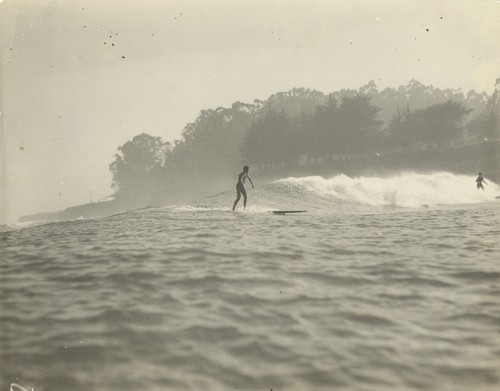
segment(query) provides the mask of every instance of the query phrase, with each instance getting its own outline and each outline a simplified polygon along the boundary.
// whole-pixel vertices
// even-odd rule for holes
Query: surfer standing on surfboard
[[[236,206],[238,203],[241,197],[242,194],[244,198],[244,208],[246,208],[247,200],[247,193],[244,184],[245,181],[248,177],[248,179],[252,185],[252,188],[254,188],[254,184],[253,184],[252,180],[248,174],[249,170],[249,166],[243,166],[243,171],[239,174],[238,178],[238,182],[236,186],[237,197],[234,203],[232,210],[234,211]]]
[[[481,173],[477,174],[479,175],[476,180],[477,186],[478,191],[479,189],[484,190],[483,183],[487,184],[484,179]]]

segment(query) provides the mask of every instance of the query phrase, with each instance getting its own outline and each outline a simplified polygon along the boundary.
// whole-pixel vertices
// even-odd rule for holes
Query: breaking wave
[[[341,174],[328,179],[318,176],[284,178],[262,186],[257,186],[255,190],[248,190],[249,202],[248,212],[262,212],[274,209],[322,209],[338,205],[349,205],[383,207],[429,207],[441,205],[454,205],[490,202],[500,198],[500,187],[486,178],[487,184],[484,191],[476,190],[475,176],[459,175],[446,172],[439,172],[430,174],[404,173],[388,177],[351,177]],[[194,203],[191,207],[203,209],[213,209],[230,210],[234,197],[233,192],[227,191]],[[242,200],[237,207],[242,208]]]
[[[500,187],[489,180],[485,191],[477,191],[475,184],[475,177],[441,172],[440,173],[426,174],[407,173],[385,178],[371,177],[358,177],[352,178],[345,175],[339,175],[327,180],[318,176],[299,178],[288,178],[277,181],[276,183],[287,184],[305,189],[320,196],[327,196],[339,200],[356,203],[378,206],[390,206],[413,207],[455,204],[481,203],[495,200],[500,194]]]

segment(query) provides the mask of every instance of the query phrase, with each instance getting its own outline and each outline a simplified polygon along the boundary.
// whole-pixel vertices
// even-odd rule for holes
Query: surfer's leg
[[[241,191],[239,187],[236,188],[237,192],[237,197],[235,201],[234,202],[232,210],[235,210],[235,208],[239,201],[241,197]]]
[[[234,202],[232,210],[234,211],[236,207],[236,206],[238,203],[240,199],[240,195],[239,194]]]
[[[244,208],[246,208],[247,200],[247,194],[245,189],[241,189],[241,193],[243,194],[244,200]]]

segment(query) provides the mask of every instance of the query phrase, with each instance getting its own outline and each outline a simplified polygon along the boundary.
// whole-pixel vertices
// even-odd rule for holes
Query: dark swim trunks
[[[239,198],[241,195],[242,193],[245,198],[248,196],[247,195],[246,190],[243,184],[239,183],[236,186],[237,197]]]

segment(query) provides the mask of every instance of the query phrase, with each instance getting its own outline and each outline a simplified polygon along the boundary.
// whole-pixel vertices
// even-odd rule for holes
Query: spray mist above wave
[[[500,196],[500,187],[487,179],[489,186],[485,186],[485,191],[476,190],[475,177],[464,175],[457,175],[445,172],[438,172],[429,174],[405,173],[385,178],[375,177],[358,177],[352,178],[345,175],[339,175],[329,179],[325,179],[319,176],[296,178],[291,177],[278,180],[273,183],[282,186],[289,186],[315,193],[319,196],[326,196],[349,203],[355,203],[376,206],[390,206],[413,207],[459,204],[478,203],[492,201]]]

